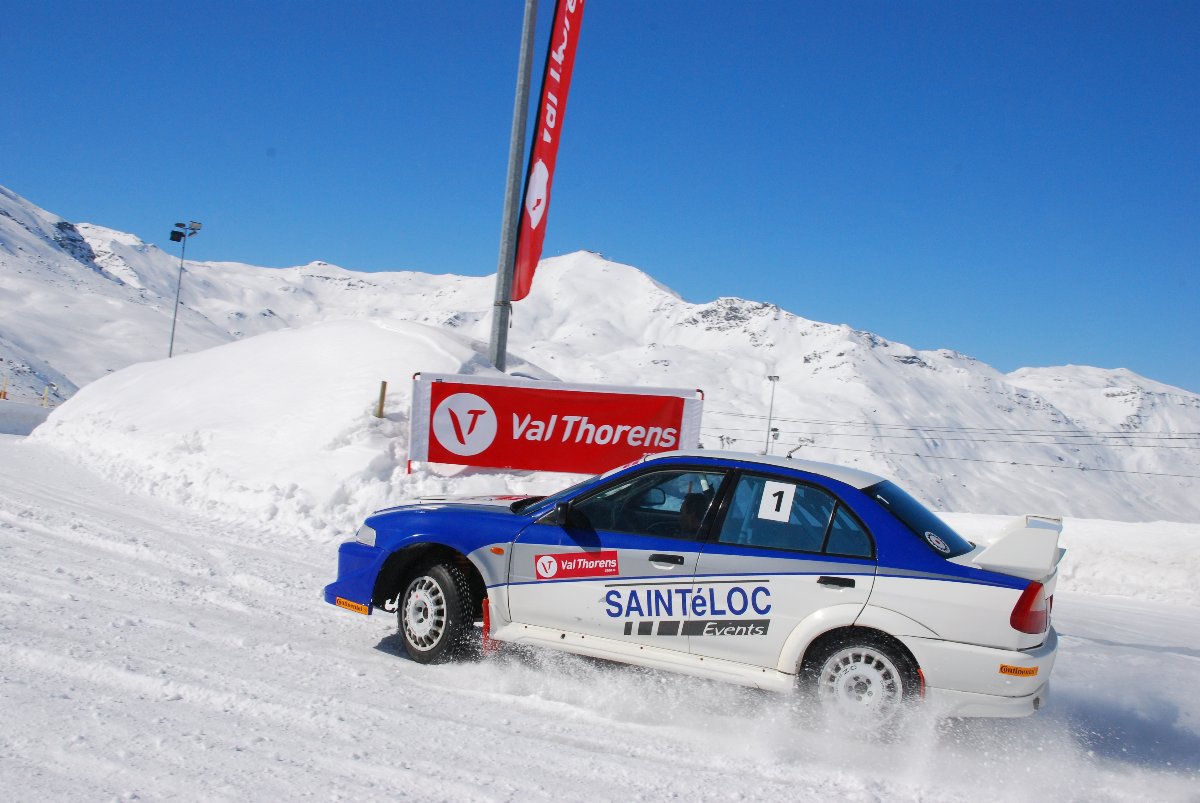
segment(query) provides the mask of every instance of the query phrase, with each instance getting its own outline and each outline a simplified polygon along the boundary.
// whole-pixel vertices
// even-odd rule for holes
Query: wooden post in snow
[[[387,381],[381,381],[380,393],[378,403],[376,410],[375,417],[380,418],[384,418],[384,407],[387,385]]]

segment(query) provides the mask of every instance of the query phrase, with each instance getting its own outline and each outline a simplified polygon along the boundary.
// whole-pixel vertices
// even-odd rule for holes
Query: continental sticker
[[[1038,675],[1039,671],[1039,667],[1035,666],[1031,667],[1021,667],[1005,664],[1000,664],[999,671],[1000,674],[1018,677],[1032,677]]]
[[[348,600],[344,598],[338,597],[335,600],[336,606],[361,614],[366,615],[370,615],[370,610],[369,606]]]

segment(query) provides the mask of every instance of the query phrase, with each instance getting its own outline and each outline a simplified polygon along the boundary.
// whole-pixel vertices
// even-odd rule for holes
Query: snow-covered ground
[[[0,435],[0,787],[6,800],[197,799],[509,800],[806,799],[865,800],[1195,800],[1200,789],[1200,698],[1190,692],[1200,663],[1200,610],[1178,597],[1159,603],[1059,590],[1054,617],[1063,639],[1049,708],[1025,720],[943,722],[921,717],[898,743],[870,743],[815,729],[783,697],[546,653],[450,666],[425,667],[405,659],[388,616],[358,617],[322,603],[319,590],[336,572],[334,540],[299,536],[287,526],[245,526],[123,489],[75,465],[69,456],[29,439]],[[1133,596],[1151,596],[1160,569],[1127,552],[1088,558],[1092,532],[1110,532],[1111,525],[1070,521],[1072,560],[1096,561],[1136,582]],[[985,533],[994,523],[983,518],[955,522]],[[1181,560],[1193,574],[1200,566],[1194,551]]]

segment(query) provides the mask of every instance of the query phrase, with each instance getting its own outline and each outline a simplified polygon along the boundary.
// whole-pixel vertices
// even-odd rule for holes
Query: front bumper
[[[363,544],[357,541],[349,541],[341,544],[338,553],[338,579],[324,588],[324,598],[326,602],[360,613],[369,615],[373,607],[373,594],[378,573],[387,557],[386,553],[376,547]]]

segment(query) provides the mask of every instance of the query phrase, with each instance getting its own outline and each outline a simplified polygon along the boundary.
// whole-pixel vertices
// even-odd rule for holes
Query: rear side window
[[[862,491],[876,501],[936,553],[947,558],[964,554],[973,550],[974,546],[914,498],[888,480],[866,488]]]
[[[868,558],[873,557],[873,546],[869,535],[863,526],[843,505],[839,504],[833,519],[826,545],[825,552],[835,555]]]

